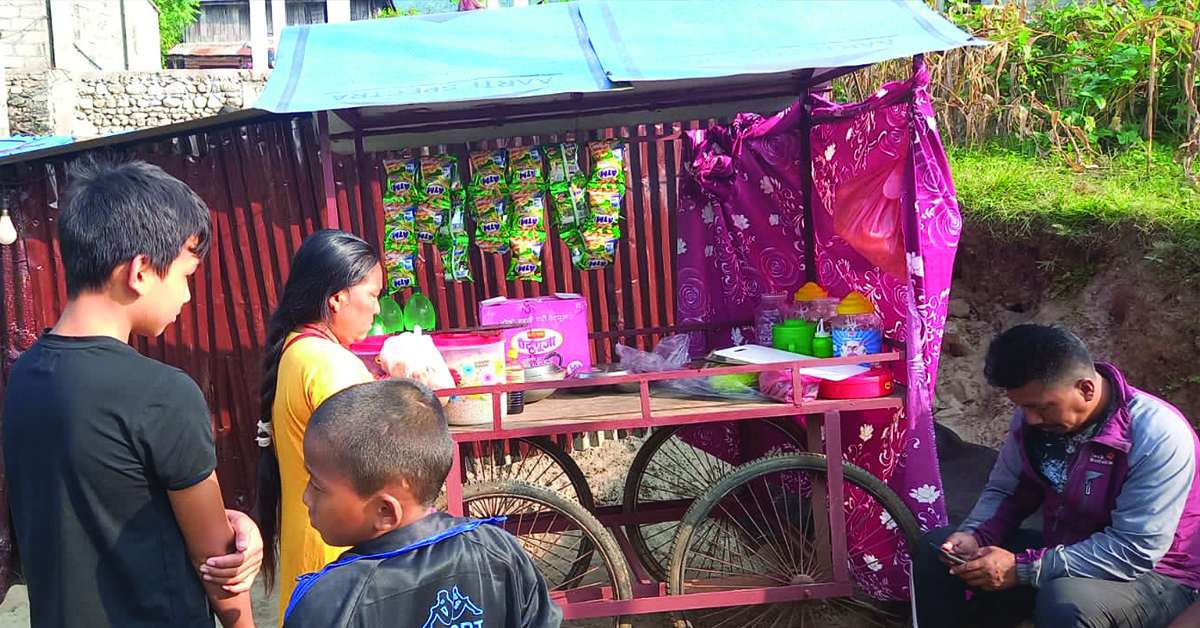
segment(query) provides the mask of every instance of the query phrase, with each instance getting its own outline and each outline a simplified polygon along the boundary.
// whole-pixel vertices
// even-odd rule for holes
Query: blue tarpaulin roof
[[[918,0],[722,0],[670,1],[588,0],[512,8],[284,28],[277,63],[255,107],[280,113],[514,99],[638,89],[638,83],[709,80],[745,75],[766,75],[789,71],[860,66],[915,54],[983,43],[958,29]]]
[[[0,158],[23,153],[36,151],[68,144],[74,141],[74,137],[68,136],[54,135],[37,137],[27,136],[13,136],[0,139]]]

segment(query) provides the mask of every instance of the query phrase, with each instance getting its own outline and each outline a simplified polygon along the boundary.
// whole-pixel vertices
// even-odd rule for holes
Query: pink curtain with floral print
[[[690,132],[685,154],[690,167],[680,178],[678,321],[715,324],[715,332],[692,334],[693,352],[756,341],[749,319],[763,293],[794,292],[811,274],[834,297],[857,289],[874,303],[885,322],[885,337],[904,348],[908,361],[895,375],[907,388],[905,410],[843,413],[842,438],[847,459],[884,480],[908,505],[924,530],[947,523],[934,442],[931,408],[953,262],[962,222],[927,91],[928,74],[918,62],[911,80],[886,84],[864,102],[841,105],[810,95],[807,107],[812,126],[805,129],[805,111],[800,103],[770,118],[740,114],[730,126]],[[863,546],[853,571],[860,585],[879,597],[906,598],[908,557]],[[758,455],[778,445],[778,433],[711,426],[688,436],[694,444],[734,464]],[[848,521],[850,550],[894,527],[882,512],[867,512],[863,521]],[[811,212],[803,206],[808,167],[812,176]],[[811,165],[803,159],[805,132],[810,145]],[[812,249],[806,249],[806,231],[813,233]]]

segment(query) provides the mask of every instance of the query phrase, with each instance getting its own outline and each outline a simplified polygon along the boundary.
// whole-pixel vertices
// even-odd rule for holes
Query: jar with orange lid
[[[874,354],[882,352],[883,322],[876,312],[875,306],[863,295],[856,291],[852,291],[839,302],[833,321],[832,336],[834,354],[839,357]]]

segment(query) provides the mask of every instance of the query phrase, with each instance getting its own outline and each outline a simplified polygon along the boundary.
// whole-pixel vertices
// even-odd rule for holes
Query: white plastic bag
[[[423,335],[419,327],[413,332],[405,332],[388,338],[383,344],[380,354],[380,363],[390,377],[408,378],[419,382],[434,390],[454,388],[455,384],[447,364],[429,336]]]

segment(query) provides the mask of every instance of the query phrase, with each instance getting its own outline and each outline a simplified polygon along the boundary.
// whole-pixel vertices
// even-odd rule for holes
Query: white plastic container
[[[452,332],[433,335],[434,344],[445,360],[457,387],[470,387],[500,385],[506,383],[505,344],[503,336]],[[491,423],[493,416],[492,394],[473,394],[445,397],[443,401],[447,421],[450,425],[465,426]],[[500,405],[502,417],[507,416],[507,394],[501,393]]]

